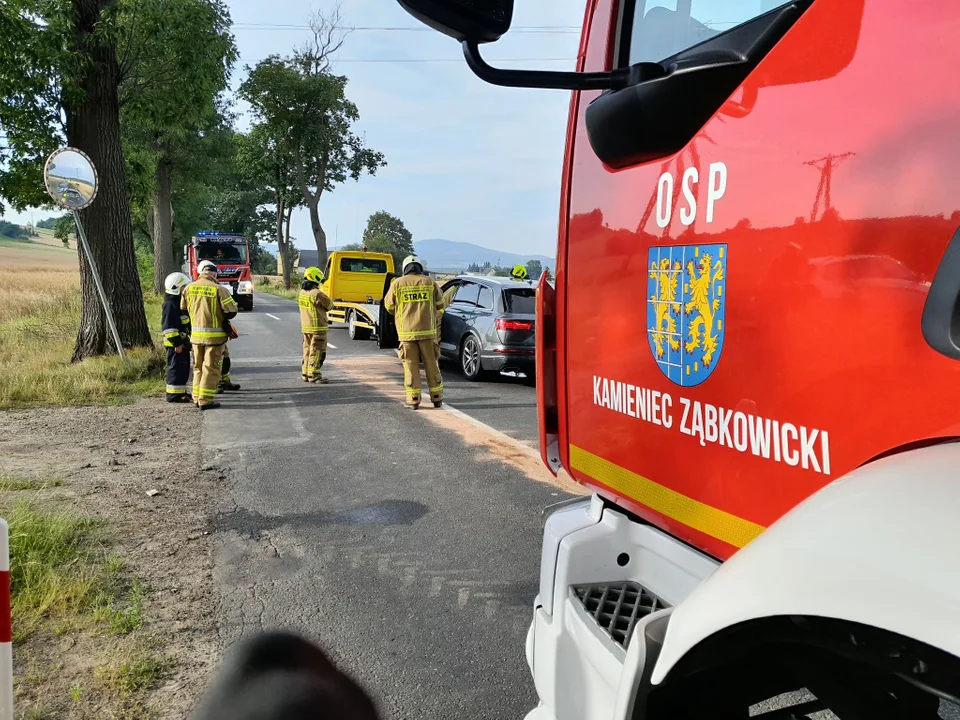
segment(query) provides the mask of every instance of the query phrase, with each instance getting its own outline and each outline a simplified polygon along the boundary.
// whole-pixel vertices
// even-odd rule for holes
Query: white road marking
[[[279,321],[281,319],[269,313],[266,313],[267,316],[274,319]]]
[[[328,342],[327,345],[328,348],[333,349],[338,349],[337,346],[332,344]]]

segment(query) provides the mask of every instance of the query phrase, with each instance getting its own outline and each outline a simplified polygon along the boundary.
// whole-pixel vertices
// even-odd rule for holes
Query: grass
[[[0,268],[0,409],[36,406],[60,406],[115,402],[163,392],[164,357],[158,348],[128,351],[126,364],[115,356],[93,358],[80,363],[69,363],[80,321],[79,277],[75,271],[39,270],[12,270]],[[148,322],[155,337],[159,334],[161,299],[148,293],[145,300]]]
[[[14,645],[27,659],[17,672],[18,693],[28,692],[42,704],[27,711],[23,717],[50,718],[63,716],[48,711],[52,701],[49,690],[62,670],[61,654],[66,642],[97,648],[98,660],[83,661],[84,673],[72,679],[70,686],[59,690],[80,713],[97,707],[97,715],[109,705],[111,717],[120,720],[144,720],[155,716],[154,710],[144,705],[145,695],[171,676],[175,664],[163,654],[163,643],[143,630],[145,591],[138,579],[125,577],[126,563],[122,556],[104,553],[104,529],[98,521],[63,511],[54,512],[19,500],[10,507],[0,503],[0,513],[10,523],[11,579],[11,602],[14,621]],[[55,661],[37,659],[37,647],[53,649]]]
[[[101,574],[95,554],[97,543],[93,535],[98,523],[89,519],[78,518],[68,513],[48,513],[36,510],[24,502],[17,502],[6,516],[10,527],[11,580],[11,607],[15,622],[14,642],[20,642],[37,632],[45,622],[72,624],[86,613],[92,605],[92,600],[101,585]]]
[[[45,479],[41,480],[15,477],[0,475],[0,492],[7,491],[37,491],[63,486],[63,479]]]
[[[172,666],[169,660],[148,650],[136,649],[118,663],[97,668],[96,675],[106,686],[121,696],[125,697],[150,690],[158,686],[169,677]]]
[[[262,276],[255,280],[255,286],[256,290],[292,300],[296,300],[299,293],[299,287],[294,287],[287,289],[283,287],[282,279],[278,277],[272,278],[266,276]]]

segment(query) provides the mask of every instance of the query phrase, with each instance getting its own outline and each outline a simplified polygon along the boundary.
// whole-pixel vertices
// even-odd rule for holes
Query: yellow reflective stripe
[[[398,332],[398,335],[401,340],[424,339],[433,339],[436,335],[436,329],[431,329],[429,330],[402,332]]]
[[[212,331],[208,332],[200,331],[195,331],[192,333],[192,337],[197,338],[222,338],[226,337],[226,332],[222,331]]]
[[[164,336],[178,336],[180,333],[179,329],[167,329],[163,331]]]
[[[435,393],[439,392],[443,390],[443,386],[442,384],[438,385],[439,386],[429,388],[429,392],[434,393]]]
[[[658,513],[738,548],[742,548],[764,531],[764,527],[688,497],[615,464],[574,445],[570,445],[570,463],[572,468],[635,500]]]
[[[307,333],[317,333],[326,332],[329,330],[329,326],[325,325],[317,325],[313,326],[306,326],[302,327],[302,332]]]
[[[195,394],[199,394],[199,397],[208,398],[214,398],[216,395],[216,389],[199,388],[198,390],[195,390]]]
[[[192,284],[187,287],[188,296],[192,297],[215,298],[217,297],[219,286],[212,286]]]
[[[166,385],[166,394],[186,394],[186,386],[178,386]]]

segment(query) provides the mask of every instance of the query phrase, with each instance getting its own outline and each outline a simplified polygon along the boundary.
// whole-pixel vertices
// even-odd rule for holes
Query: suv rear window
[[[381,259],[355,258],[341,258],[340,267],[340,272],[358,272],[376,274],[383,274],[387,273],[387,264],[385,260]]]
[[[524,288],[520,289],[509,289],[504,291],[504,302],[507,313],[520,314],[527,314],[534,315],[536,312],[536,297],[535,290],[531,288]]]

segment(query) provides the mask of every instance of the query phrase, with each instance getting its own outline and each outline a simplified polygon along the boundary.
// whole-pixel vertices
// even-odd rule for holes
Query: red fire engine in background
[[[540,581],[526,652],[541,702],[528,720],[801,717],[828,709],[841,718],[937,718],[947,703],[960,704],[960,522],[960,362],[960,93],[960,5],[946,0],[794,0],[588,0],[576,73],[500,70],[484,62],[479,47],[509,30],[513,0],[399,0],[416,17],[460,41],[472,71],[494,85],[572,90],[561,200],[556,288],[540,282],[537,353],[541,447],[544,461],[595,492],[556,511],[546,521]]]
[[[202,231],[192,238],[190,244],[184,246],[184,272],[193,280],[199,279],[197,269],[200,262],[206,260],[214,262],[218,268],[218,279],[221,285],[230,290],[241,311],[252,311],[254,287],[249,246],[244,236],[238,234]]]

